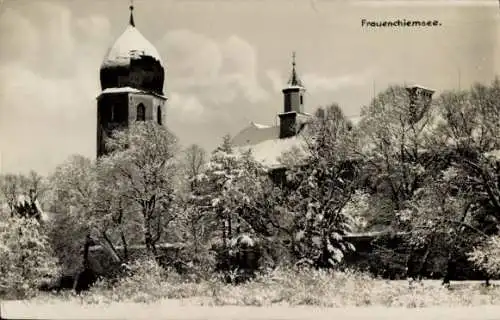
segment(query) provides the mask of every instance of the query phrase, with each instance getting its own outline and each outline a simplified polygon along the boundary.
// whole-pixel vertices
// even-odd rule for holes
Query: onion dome
[[[100,70],[101,89],[129,87],[147,91],[162,95],[165,75],[165,71],[164,64],[157,50],[140,32],[135,26],[133,14],[133,6],[131,4],[129,24],[125,30],[108,50],[102,63]]]

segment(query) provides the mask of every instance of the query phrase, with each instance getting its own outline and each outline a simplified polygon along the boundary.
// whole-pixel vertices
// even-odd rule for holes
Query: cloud
[[[166,62],[169,73],[175,73],[177,77],[171,77],[180,87],[203,86],[208,86],[218,77],[219,71],[222,65],[222,58],[218,45],[211,39],[200,34],[194,33],[188,30],[176,30],[168,33],[158,42],[157,46],[160,52],[165,52],[167,57]],[[169,61],[176,61],[170,64]]]
[[[278,92],[283,89],[284,83],[286,83],[286,81],[282,76],[277,70],[272,69],[266,71],[266,74],[268,78],[271,82],[273,88],[275,92]]]
[[[104,54],[109,36],[109,23],[106,18],[98,15],[89,16],[77,19],[65,7],[43,2],[33,2],[23,8],[22,12],[7,8],[2,14],[0,20],[0,43],[4,44],[0,56],[0,79],[9,79],[0,86],[0,139],[3,156],[3,169],[16,171],[33,169],[46,172],[62,161],[71,153],[82,153],[90,156],[94,155],[95,139],[89,138],[95,135],[95,98],[99,88],[96,79],[96,70],[100,63]]]
[[[190,124],[204,122],[205,111],[205,107],[201,103],[195,96],[191,95],[184,95],[176,93],[172,93],[169,100],[168,117],[176,119],[176,122],[179,122],[183,124],[187,123]]]
[[[257,54],[255,48],[253,47],[247,42],[238,37],[233,35],[226,40],[221,49],[224,58],[224,62],[222,74],[222,78],[227,82],[233,83],[245,96],[247,100],[254,103],[263,101],[269,98],[267,91],[262,88],[258,81],[257,72]]]
[[[177,30],[167,33],[158,43],[158,49],[166,53],[168,69],[169,86],[171,90],[179,93],[186,92],[195,92],[201,101],[209,106],[214,110],[224,108],[242,97],[251,103],[262,102],[269,98],[267,91],[263,89],[258,80],[257,69],[257,54],[255,48],[247,42],[239,37],[234,35],[223,41],[218,41],[197,33],[187,30]],[[168,61],[176,61],[170,65]]]

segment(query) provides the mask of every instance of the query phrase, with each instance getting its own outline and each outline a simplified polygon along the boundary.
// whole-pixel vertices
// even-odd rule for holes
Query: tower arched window
[[[159,125],[162,125],[162,113],[161,106],[158,106],[157,109],[157,121]]]
[[[141,102],[137,107],[137,111],[136,120],[139,121],[145,121],[145,107]]]
[[[300,105],[303,105],[303,95],[300,95]]]

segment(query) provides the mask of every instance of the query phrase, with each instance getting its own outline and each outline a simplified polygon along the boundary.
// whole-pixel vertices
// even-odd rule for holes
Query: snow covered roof
[[[163,68],[164,66],[161,57],[157,50],[140,32],[133,24],[129,24],[122,34],[109,49],[102,63],[101,67],[118,66],[126,65],[130,64],[131,58],[138,58],[141,56],[149,56],[154,58],[159,61]]]
[[[405,86],[408,88],[419,88],[433,92],[435,92],[435,90],[429,88],[418,84],[413,84]]]
[[[252,154],[257,161],[266,167],[271,168],[278,168],[284,165],[278,160],[284,152],[292,150],[294,148],[301,148],[304,146],[305,142],[302,137],[298,136],[294,136],[289,138],[279,139],[266,140],[254,145],[243,147],[240,149],[252,149]]]
[[[108,88],[104,89],[98,97],[98,98],[105,94],[121,93],[125,93],[148,94],[153,94],[158,97],[166,99],[164,96],[151,92],[138,89],[130,87],[116,87],[112,88]]]
[[[233,138],[232,142],[237,152],[244,152],[251,149],[253,157],[261,164],[269,168],[277,168],[282,166],[279,160],[283,153],[294,148],[302,148],[306,142],[301,135],[281,139],[279,138],[280,130],[279,126],[268,126],[257,124],[251,121],[250,125],[245,128],[241,131]]]
[[[113,93],[141,93],[141,90],[135,88],[129,87],[118,87],[116,88],[107,88],[102,91],[102,94]]]
[[[271,128],[271,126],[260,124],[256,124],[258,123],[251,122],[252,125],[260,129]]]
[[[279,126],[269,126],[255,123],[251,122],[247,127],[243,129],[237,134],[233,137],[232,142],[234,146],[253,145],[266,140],[279,138]]]
[[[292,89],[304,89],[304,87],[300,85],[289,85],[283,90]]]

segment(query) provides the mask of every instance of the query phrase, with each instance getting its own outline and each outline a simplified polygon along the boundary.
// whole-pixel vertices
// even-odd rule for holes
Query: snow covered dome
[[[133,15],[133,6],[130,6],[130,19],[129,24],[125,30],[108,50],[101,65],[100,71],[101,89],[128,87],[154,92],[158,94],[163,94],[163,87],[165,74],[164,64],[157,50],[141,33],[135,26]]]
[[[134,59],[140,58],[140,56],[148,56],[157,60],[163,68],[163,63],[159,54],[156,48],[141,34],[139,30],[132,25],[128,25],[126,29],[110,48],[107,53],[102,64],[101,68],[116,66],[129,65],[131,60]]]

